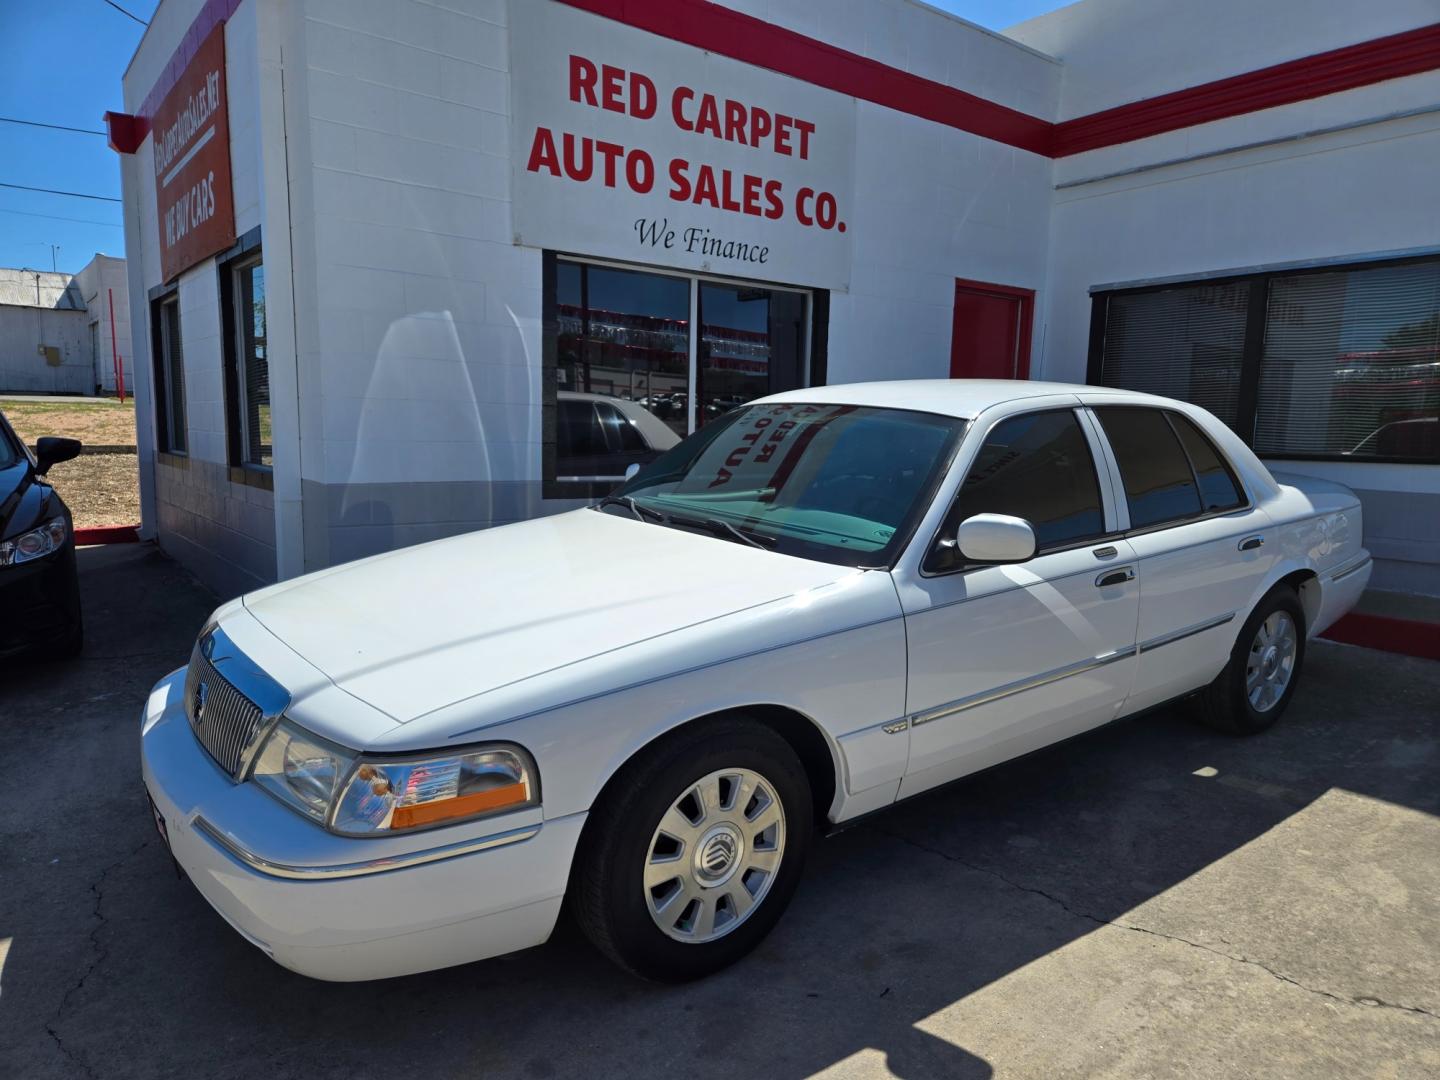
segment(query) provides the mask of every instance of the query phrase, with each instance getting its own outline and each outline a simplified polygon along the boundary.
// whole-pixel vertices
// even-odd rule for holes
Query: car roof
[[[1058,395],[1102,395],[1154,404],[1165,404],[1165,399],[1130,391],[1091,385],[1021,380],[935,379],[931,380],[895,380],[812,387],[775,394],[759,400],[764,403],[794,402],[850,405],[905,409],[971,419],[986,409],[1005,402]]]

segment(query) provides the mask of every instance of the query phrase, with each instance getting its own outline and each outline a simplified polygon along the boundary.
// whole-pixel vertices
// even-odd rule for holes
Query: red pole
[[[112,338],[112,353],[119,401],[123,403],[125,399],[125,389],[122,363],[118,351],[115,327],[113,301],[113,289],[107,289],[109,308],[109,315]]]

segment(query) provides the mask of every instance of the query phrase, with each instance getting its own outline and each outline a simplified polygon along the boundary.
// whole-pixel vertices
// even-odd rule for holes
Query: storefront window
[[[646,464],[692,431],[757,397],[805,385],[810,293],[549,257],[553,260],[553,281],[547,301],[547,365],[553,372],[553,399],[547,400],[545,476],[548,485],[566,485],[549,493],[554,497],[585,497],[604,493],[622,479],[629,466]]]
[[[1429,463],[1440,461],[1440,258],[1249,276],[1096,295],[1089,381],[1178,398],[1209,408],[1265,457]]]
[[[771,392],[774,385],[796,387],[803,385],[804,293],[704,282],[699,287],[700,324],[696,426]]]

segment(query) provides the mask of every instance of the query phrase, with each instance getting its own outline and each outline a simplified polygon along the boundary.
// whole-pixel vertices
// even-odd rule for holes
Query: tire
[[[571,906],[579,926],[600,951],[629,972],[656,981],[681,983],[726,968],[754,949],[779,920],[798,884],[814,830],[811,788],[805,770],[791,746],[772,729],[740,715],[692,725],[666,737],[625,765],[608,786],[587,823],[570,884]],[[697,803],[697,788],[711,796],[707,808]]]
[[[44,661],[65,661],[79,656],[83,648],[84,638],[83,623],[77,613],[75,621],[53,640],[37,647],[35,653],[37,659]]]
[[[1297,595],[1284,585],[1276,587],[1262,599],[1241,629],[1226,667],[1198,697],[1198,714],[1201,721],[1218,730],[1235,735],[1256,735],[1274,726],[1288,706],[1301,676],[1305,652],[1305,617]]]

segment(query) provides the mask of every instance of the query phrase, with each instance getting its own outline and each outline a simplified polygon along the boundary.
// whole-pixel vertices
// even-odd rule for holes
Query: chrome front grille
[[[242,780],[263,735],[289,702],[283,690],[239,652],[219,628],[211,628],[202,634],[193,651],[185,683],[184,709],[195,737],[223,770],[236,780]]]

